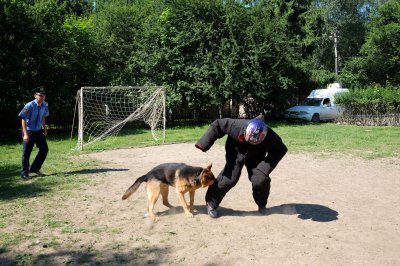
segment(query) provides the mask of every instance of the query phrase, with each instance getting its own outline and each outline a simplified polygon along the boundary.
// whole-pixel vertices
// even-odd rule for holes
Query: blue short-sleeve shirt
[[[42,129],[43,118],[49,116],[49,111],[47,102],[44,101],[41,106],[39,106],[36,100],[32,100],[31,102],[27,103],[19,114],[18,116],[25,120],[27,124],[27,130],[29,131],[36,132]]]

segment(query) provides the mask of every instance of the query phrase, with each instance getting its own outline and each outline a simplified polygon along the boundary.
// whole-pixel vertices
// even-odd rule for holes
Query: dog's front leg
[[[193,209],[194,201],[195,191],[191,191],[189,192],[190,198],[190,205],[189,209],[190,207],[190,212],[193,213]]]
[[[183,208],[185,212],[186,216],[192,218],[193,216],[193,214],[191,213],[186,201],[184,197],[184,193],[177,191],[179,199]]]

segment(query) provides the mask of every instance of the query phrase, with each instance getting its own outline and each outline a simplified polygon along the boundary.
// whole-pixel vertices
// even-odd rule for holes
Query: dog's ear
[[[214,183],[215,179],[215,178],[211,170],[212,164],[211,162],[206,168],[204,168],[201,174],[201,183],[202,187],[205,187],[210,185]]]

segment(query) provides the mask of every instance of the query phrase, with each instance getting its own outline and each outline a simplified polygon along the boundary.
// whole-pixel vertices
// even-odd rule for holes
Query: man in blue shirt
[[[49,116],[48,104],[44,101],[46,93],[43,87],[38,87],[32,91],[35,99],[25,105],[23,109],[19,114],[22,119],[21,121],[22,125],[23,147],[21,177],[24,179],[30,179],[29,172],[34,173],[39,176],[45,176],[40,170],[46,158],[48,151],[48,147],[46,139],[47,133],[45,117]],[[34,144],[40,149],[30,168],[29,167],[29,160]]]

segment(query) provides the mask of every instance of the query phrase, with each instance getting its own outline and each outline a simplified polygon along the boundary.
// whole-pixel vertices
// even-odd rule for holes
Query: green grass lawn
[[[339,125],[331,123],[311,124],[301,124],[271,123],[270,125],[282,138],[291,153],[302,152],[325,152],[343,153],[367,158],[400,157],[400,128],[394,127],[366,127],[346,125]],[[155,145],[158,143],[151,139],[150,131],[142,130],[127,130],[122,132],[118,137],[113,137],[101,143],[85,148],[85,152],[115,148]],[[208,125],[192,127],[179,127],[167,129],[166,138],[166,143],[196,142],[208,128]],[[217,143],[223,144],[225,139],[217,140]]]
[[[369,127],[346,125],[339,125],[331,123],[323,123],[321,124],[300,124],[296,125],[280,124],[273,124],[272,126],[280,135],[289,148],[290,152],[331,152],[359,156],[365,158],[373,158],[396,157],[400,156],[400,127]]]
[[[101,172],[102,166],[99,162],[78,157],[81,153],[73,149],[76,145],[76,139],[70,140],[68,133],[60,133],[49,131],[48,141],[49,147],[49,153],[42,170],[50,175],[46,177],[25,181],[20,178],[20,164],[22,147],[18,135],[13,139],[3,140],[0,144],[0,254],[5,252],[22,241],[32,238],[36,231],[63,223],[54,218],[51,207],[54,201],[73,193],[74,189],[91,182],[90,175]],[[367,127],[344,125],[339,125],[331,123],[313,124],[299,124],[271,123],[270,126],[281,136],[288,148],[290,153],[315,152],[342,154],[357,156],[370,159],[396,157],[400,157],[400,128],[394,127]],[[132,130],[122,130],[120,135],[87,147],[82,153],[119,148],[158,145],[152,138],[149,130],[142,129]],[[168,128],[166,135],[166,144],[188,142],[194,143],[207,130],[208,125],[201,126]],[[8,232],[7,228],[14,223],[28,225],[23,231],[13,232]],[[32,213],[37,205],[46,206],[43,216],[37,217]],[[31,155],[31,161],[37,153],[37,147]],[[221,139],[217,143],[223,144],[225,139]]]

